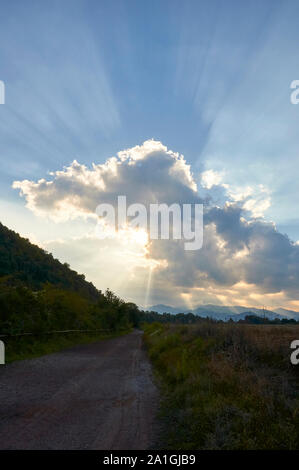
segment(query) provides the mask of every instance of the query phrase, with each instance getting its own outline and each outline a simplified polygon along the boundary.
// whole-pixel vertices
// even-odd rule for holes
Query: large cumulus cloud
[[[258,219],[245,219],[242,215],[242,209],[234,204],[228,204],[223,207],[210,207],[205,214],[204,241],[202,250],[191,252],[184,251],[182,246],[172,241],[151,241],[151,257],[158,259],[167,258],[168,265],[160,274],[174,283],[188,288],[197,287],[220,286],[227,287],[243,282],[249,285],[256,285],[256,290],[268,293],[276,293],[284,291],[295,299],[299,299],[299,245],[291,241],[288,236],[278,232],[274,224]]]
[[[183,156],[169,150],[161,143],[151,140],[133,148],[118,153],[117,157],[112,157],[103,164],[93,165],[91,169],[75,161],[69,166],[52,174],[49,180],[14,182],[13,186],[26,198],[27,205],[33,212],[60,220],[72,219],[78,217],[95,217],[95,209],[99,203],[108,203],[115,205],[118,195],[126,195],[128,204],[141,202],[147,206],[151,203],[205,203],[203,248],[198,251],[185,251],[183,240],[148,240],[142,255],[149,264],[135,266],[137,272],[141,272],[145,280],[139,288],[145,290],[147,273],[150,268],[151,295],[154,301],[162,300],[171,303],[197,295],[199,300],[212,300],[213,296],[221,300],[221,296],[234,302],[238,299],[252,303],[255,297],[260,302],[259,296],[277,295],[280,305],[282,300],[281,292],[287,300],[299,301],[299,246],[285,235],[278,232],[274,224],[262,218],[262,210],[270,205],[269,193],[266,188],[260,187],[257,196],[251,188],[238,192],[224,184],[221,177],[210,170],[196,180]],[[143,298],[136,294],[136,298]]]
[[[20,190],[21,194],[26,198],[28,207],[37,214],[50,216],[56,219],[66,219],[81,216],[94,216],[97,204],[106,203],[115,204],[118,195],[126,195],[128,204],[139,203],[147,204],[161,202],[168,204],[175,202],[200,202],[197,187],[192,177],[190,169],[183,157],[178,154],[168,150],[164,145],[156,141],[146,141],[144,144],[118,153],[118,157],[113,157],[107,160],[105,164],[93,164],[91,169],[75,161],[69,166],[60,171],[53,172],[51,181],[43,179],[36,182],[26,180],[13,182],[13,187]]]

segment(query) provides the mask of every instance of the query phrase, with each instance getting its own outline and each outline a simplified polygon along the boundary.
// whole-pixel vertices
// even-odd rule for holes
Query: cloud
[[[269,191],[262,185],[234,189],[223,182],[223,176],[211,170],[204,172],[201,178],[201,186],[197,186],[190,168],[184,157],[170,150],[160,142],[149,140],[138,146],[122,151],[101,165],[93,164],[91,169],[75,161],[69,166],[50,175],[49,180],[42,179],[36,182],[27,180],[14,182],[13,187],[18,189],[27,202],[27,206],[36,214],[51,217],[54,221],[90,218],[96,219],[95,210],[99,203],[116,204],[118,195],[126,195],[128,204],[142,203],[146,206],[152,203],[205,203],[203,248],[198,251],[184,251],[184,240],[149,240],[147,236],[125,228],[112,240],[99,240],[94,233],[88,236],[49,242],[47,246],[63,260],[74,261],[74,267],[85,272],[100,288],[102,283],[119,291],[123,296],[137,299],[141,304],[163,302],[191,305],[196,302],[245,303],[252,305],[260,305],[266,297],[268,304],[299,301],[299,246],[278,231],[273,223],[261,218],[262,210],[269,202]]]
[[[118,157],[112,157],[103,164],[93,164],[90,169],[74,160],[71,165],[51,174],[52,179],[48,181],[43,179],[36,182],[27,180],[13,182],[13,188],[20,189],[20,194],[26,198],[28,208],[38,215],[45,215],[57,220],[65,220],[85,216],[95,216],[96,207],[102,203],[116,204],[118,195],[126,195],[128,204],[137,203],[149,204],[159,202],[168,204],[186,202],[200,202],[196,185],[191,174],[190,167],[181,155],[168,150],[161,142],[150,140],[138,146],[118,153]]]
[[[201,175],[201,182],[203,187],[209,189],[210,189],[214,186],[219,186],[222,181],[223,177],[221,173],[211,169],[204,171]]]
[[[271,205],[271,191],[263,184],[239,186],[230,184],[224,181],[224,172],[220,172],[210,169],[201,173],[200,179],[202,188],[206,190],[207,194],[210,193],[214,202],[218,201],[224,203],[229,200],[237,203],[254,218],[263,217]]]

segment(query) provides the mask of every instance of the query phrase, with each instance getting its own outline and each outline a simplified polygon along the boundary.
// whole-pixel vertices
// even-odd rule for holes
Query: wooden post
[[[0,365],[3,364],[1,365],[5,364],[5,347],[4,342],[0,340]]]

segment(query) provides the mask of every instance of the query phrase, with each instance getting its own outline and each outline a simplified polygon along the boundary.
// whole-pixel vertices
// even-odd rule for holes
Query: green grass
[[[290,364],[290,344],[293,339],[299,338],[299,326],[242,325],[238,324],[217,324],[205,321],[194,326],[180,326],[155,324],[145,325],[145,342],[157,376],[162,398],[160,410],[161,432],[158,447],[165,449],[188,450],[201,449],[299,449],[299,368]]]
[[[79,344],[86,344],[127,334],[130,330],[129,329],[112,332],[84,333],[72,333],[43,335],[2,338],[5,344],[5,362],[10,363],[19,360],[29,359],[56,352],[66,349]]]

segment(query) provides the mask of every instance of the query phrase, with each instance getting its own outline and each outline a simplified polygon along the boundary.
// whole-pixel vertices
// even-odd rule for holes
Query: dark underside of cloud
[[[202,249],[197,251],[186,251],[182,240],[150,240],[147,246],[146,259],[162,262],[155,268],[155,279],[153,287],[158,291],[179,289],[206,288],[210,286],[228,288],[242,282],[256,287],[259,292],[274,293],[284,292],[287,299],[299,300],[299,245],[291,241],[287,235],[279,233],[272,222],[267,222],[262,218],[256,218],[238,202],[232,200],[224,187],[218,184],[208,188],[200,187],[183,157],[169,150],[159,142],[147,141],[142,145],[119,153],[118,157],[109,159],[102,165],[95,165],[90,169],[76,162],[64,169],[53,174],[50,180],[14,182],[14,185],[26,199],[28,207],[38,215],[51,217],[57,221],[86,217],[95,217],[95,210],[99,203],[116,204],[118,195],[126,195],[128,204],[141,203],[148,207],[150,203],[183,204],[204,203],[204,236]],[[219,195],[226,194],[226,200],[219,205]],[[105,242],[98,240],[99,245]]]

